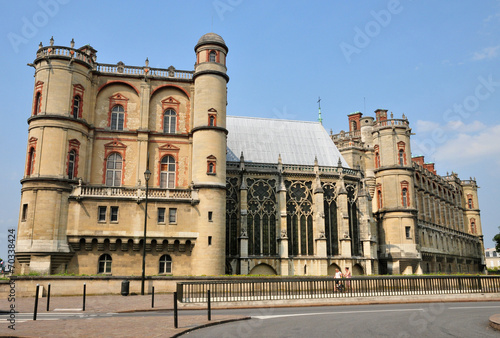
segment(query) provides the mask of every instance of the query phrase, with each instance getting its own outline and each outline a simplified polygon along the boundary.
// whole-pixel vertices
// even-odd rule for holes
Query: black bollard
[[[83,307],[82,311],[85,311],[86,294],[86,283],[84,283],[83,286]]]
[[[51,285],[52,284],[48,283],[47,299],[47,306],[46,310],[49,311],[50,301],[50,299]]]
[[[152,300],[151,307],[154,308],[154,291],[155,289],[153,285],[152,288]]]
[[[177,305],[177,292],[174,292],[174,327],[177,328],[178,328],[178,322]]]
[[[211,303],[210,294],[210,290],[207,290],[207,298],[208,314],[208,321],[211,321]]]
[[[36,321],[37,316],[38,300],[39,288],[39,284],[36,285],[35,303],[34,307],[33,320]]]

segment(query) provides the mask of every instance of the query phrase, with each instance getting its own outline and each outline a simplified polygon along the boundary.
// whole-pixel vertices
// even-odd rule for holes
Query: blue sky
[[[40,41],[46,46],[53,35],[56,45],[68,46],[73,37],[77,48],[88,43],[98,50],[97,62],[114,64],[122,60],[126,65],[142,66],[147,56],[151,67],[192,70],[195,62],[194,45],[203,34],[212,31],[222,35],[228,46],[228,114],[313,121],[317,119],[317,100],[320,95],[324,126],[335,133],[348,128],[346,115],[358,110],[370,116],[376,108],[388,109],[397,117],[406,114],[414,131],[412,155],[425,155],[427,161],[435,162],[438,175],[453,171],[463,178],[476,177],[479,187],[479,197],[485,246],[493,247],[492,239],[499,225],[495,216],[500,154],[500,1],[410,1],[288,1],[226,0],[193,1],[116,1],[41,0],[8,2],[0,13],[0,68],[3,128],[0,138],[0,187],[0,257],[6,258],[8,229],[17,228],[22,174],[26,155],[27,119],[30,115],[34,83],[33,69],[25,64],[33,61]]]

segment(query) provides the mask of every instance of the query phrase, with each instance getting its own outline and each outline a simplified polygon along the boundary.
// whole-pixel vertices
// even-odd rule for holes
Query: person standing
[[[337,267],[336,270],[334,278],[336,279],[335,282],[335,287],[334,291],[336,291],[338,290],[340,286],[341,280],[340,280],[343,276],[341,272]]]
[[[345,267],[344,278],[349,279],[353,276],[352,275],[349,269],[349,267]],[[351,281],[347,280],[345,286],[346,284],[346,288],[350,288],[350,282]]]

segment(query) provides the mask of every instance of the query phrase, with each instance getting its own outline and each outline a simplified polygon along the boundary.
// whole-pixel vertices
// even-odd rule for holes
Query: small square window
[[[112,206],[111,208],[110,221],[113,222],[118,222],[118,206]]]
[[[406,228],[405,226],[406,238],[411,238],[411,227],[407,226]]]
[[[210,211],[208,213],[208,221],[211,222],[213,221],[213,213],[214,212]]]
[[[98,209],[98,221],[101,222],[105,222],[106,220],[106,215],[107,207],[105,206],[99,206]]]
[[[177,209],[175,208],[170,208],[169,211],[169,223],[171,224],[175,224],[177,221]]]
[[[165,213],[166,209],[164,208],[158,208],[158,223],[165,223]]]
[[[23,204],[22,210],[21,221],[26,221],[28,209],[28,204]]]

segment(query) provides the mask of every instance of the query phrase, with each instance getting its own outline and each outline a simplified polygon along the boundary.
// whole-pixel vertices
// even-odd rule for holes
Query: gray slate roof
[[[320,166],[331,166],[336,167],[340,157],[344,168],[348,166],[321,123],[315,122],[285,120],[262,118],[227,116],[227,128],[228,132],[227,145],[227,161],[239,161],[242,150],[243,151],[245,162],[266,163],[277,163],[280,153],[283,164],[308,165],[313,165],[316,156]]]

